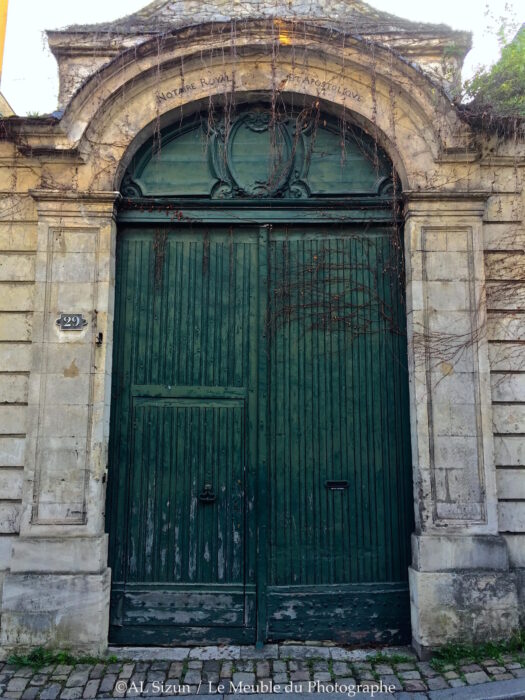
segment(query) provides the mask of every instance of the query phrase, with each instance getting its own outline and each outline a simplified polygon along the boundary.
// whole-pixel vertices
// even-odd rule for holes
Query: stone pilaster
[[[105,489],[109,424],[113,313],[115,228],[114,209],[117,192],[98,192],[79,195],[60,192],[37,191],[32,193],[37,205],[39,219],[36,270],[33,358],[29,389],[29,422],[20,539],[14,544],[11,571],[6,577],[3,595],[2,641],[5,648],[41,645],[63,646],[99,652],[107,645],[110,571],[107,567],[107,540],[104,530]],[[61,330],[56,322],[61,314],[81,314],[87,323],[78,331]]]
[[[411,403],[411,422],[416,512],[416,532],[413,538],[413,560],[410,575],[413,638],[415,646],[421,651],[451,641],[473,641],[504,636],[518,627],[516,581],[510,572],[505,541],[498,534],[497,500],[493,446],[489,366],[486,330],[486,310],[482,231],[482,221],[486,195],[471,193],[415,192],[406,194],[406,223],[407,309]]]

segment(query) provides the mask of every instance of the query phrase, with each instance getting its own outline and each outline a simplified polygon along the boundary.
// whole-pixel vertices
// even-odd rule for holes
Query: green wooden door
[[[333,639],[343,642],[406,640],[410,630],[407,577],[412,511],[404,314],[400,298],[401,267],[396,242],[391,229],[374,227],[365,232],[348,226],[276,227],[270,239],[269,268],[269,329],[270,345],[268,445],[269,511],[267,616],[267,636],[273,639]]]
[[[329,639],[352,643],[408,641],[410,633],[408,570],[413,516],[406,345],[401,242],[396,232],[398,179],[385,151],[353,123],[342,125],[316,109],[275,113],[265,104],[222,115],[193,115],[163,130],[136,152],[123,179],[117,254],[113,382],[107,517],[112,575],[110,639],[121,644],[162,644],[266,641],[280,639]]]
[[[235,233],[216,227],[211,230],[123,230],[118,240],[113,404],[108,512],[112,574],[111,639],[121,643],[145,643],[254,641],[254,564],[249,545],[255,532],[248,506],[253,497],[252,474],[256,464],[253,434],[255,385],[257,362],[257,234],[245,229]]]
[[[254,641],[258,625],[258,639],[331,639],[347,642],[399,642],[408,639],[410,625],[407,574],[412,517],[404,313],[401,297],[399,248],[390,228],[324,225],[265,227],[177,226],[123,229],[118,238],[113,403],[108,518],[112,571],[111,640],[124,644]]]

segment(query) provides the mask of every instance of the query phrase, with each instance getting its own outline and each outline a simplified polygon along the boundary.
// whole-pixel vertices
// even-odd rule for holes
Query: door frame
[[[388,195],[356,198],[351,201],[332,198],[294,201],[290,200],[256,199],[216,201],[197,198],[189,199],[175,198],[143,199],[127,200],[120,203],[117,219],[117,237],[119,229],[129,224],[146,226],[159,225],[185,227],[204,224],[249,225],[259,229],[258,242],[258,322],[264,330],[262,339],[266,341],[267,287],[267,271],[269,235],[274,225],[312,224],[321,223],[334,226],[339,225],[376,227],[399,226],[402,231],[401,198]],[[257,456],[257,471],[255,481],[257,485],[257,498],[255,512],[256,536],[255,580],[256,620],[255,640],[258,649],[267,642],[267,547],[268,517],[267,498],[267,452],[266,448],[268,391],[268,373],[267,358],[258,345],[257,352],[257,411],[258,431],[252,431],[257,441],[254,452]],[[403,265],[405,256],[403,247]]]

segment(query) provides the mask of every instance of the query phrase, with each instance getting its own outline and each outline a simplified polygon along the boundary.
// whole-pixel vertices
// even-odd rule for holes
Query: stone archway
[[[299,639],[400,643],[409,639],[408,566],[413,525],[405,310],[403,304],[402,234],[398,213],[399,181],[385,152],[357,126],[346,123],[342,148],[340,124],[317,109],[273,113],[270,106],[255,102],[233,112],[197,115],[162,131],[156,147],[149,141],[135,154],[123,179],[118,244],[108,511],[112,576],[110,640],[120,643],[205,643]]]
[[[477,159],[470,128],[461,121],[448,99],[425,75],[384,47],[369,45],[356,37],[305,22],[299,31],[282,23],[291,40],[280,45],[273,21],[248,20],[236,29],[236,45],[224,51],[224,34],[207,25],[181,29],[122,52],[84,83],[71,100],[60,123],[24,132],[23,152],[38,160],[42,185],[30,193],[39,232],[35,279],[35,329],[29,397],[31,437],[27,442],[19,540],[14,543],[11,570],[6,576],[3,592],[2,638],[6,648],[44,643],[99,651],[107,645],[109,578],[104,520],[112,350],[116,191],[137,145],[161,127],[193,110],[192,105],[222,99],[225,84],[233,86],[228,98],[249,99],[254,93],[319,102],[323,109],[339,117],[349,114],[387,150],[401,179],[405,196],[408,339],[415,523],[410,579],[413,638],[421,649],[448,640],[502,636],[517,626],[518,606],[515,574],[509,573],[506,543],[498,534],[487,342],[477,331],[486,321],[482,232],[485,203],[493,187]],[[73,305],[89,322],[73,341],[55,326],[56,316]],[[432,338],[443,333],[454,343],[467,336],[474,340],[441,363]],[[74,361],[79,371],[73,394],[60,390],[63,372]],[[74,436],[64,436],[48,416],[60,414]],[[451,330],[451,313],[457,323]]]

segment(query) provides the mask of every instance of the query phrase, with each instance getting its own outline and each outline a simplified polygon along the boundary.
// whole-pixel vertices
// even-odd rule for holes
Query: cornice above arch
[[[238,25],[247,21],[261,19],[291,23],[306,22],[394,49],[400,55],[420,65],[428,75],[445,89],[452,88],[459,78],[461,64],[471,45],[470,33],[455,31],[447,26],[410,21],[376,9],[359,0],[311,0],[307,3],[293,3],[286,0],[258,0],[254,2],[233,2],[229,0],[210,0],[204,3],[181,0],[155,0],[131,15],[108,23],[92,25],[75,25],[61,30],[48,32],[49,45],[59,64],[61,106],[66,105],[75,90],[91,73],[129,47],[139,45],[151,38],[162,38],[176,30],[201,25],[230,22]]]
[[[201,25],[175,31],[160,38],[156,37],[122,53],[92,76],[75,94],[62,118],[62,125],[74,141],[79,141],[90,124],[121,96],[134,91],[142,83],[151,85],[153,75],[158,84],[173,67],[179,71],[181,84],[159,95],[189,96],[191,82],[184,79],[188,62],[200,60],[202,80],[206,81],[206,70],[219,56],[232,71],[242,72],[244,59],[249,53],[270,57],[276,67],[290,56],[298,69],[307,68],[312,59],[325,64],[332,76],[339,74],[348,86],[338,95],[325,94],[323,81],[314,80],[308,87],[309,94],[322,98],[338,98],[352,110],[359,106],[352,104],[352,70],[368,75],[369,91],[368,100],[374,100],[374,91],[382,84],[393,100],[409,105],[409,112],[416,112],[444,148],[465,148],[465,135],[469,130],[458,118],[452,104],[441,90],[415,65],[403,59],[391,50],[354,36],[306,22],[300,24],[260,20],[252,20],[236,26],[233,37],[231,23]],[[268,88],[280,92],[282,79],[268,82]],[[237,85],[225,85],[227,92],[244,89],[239,80]],[[295,89],[296,85],[286,84],[286,89]],[[164,105],[160,104],[156,109],[162,113]]]

